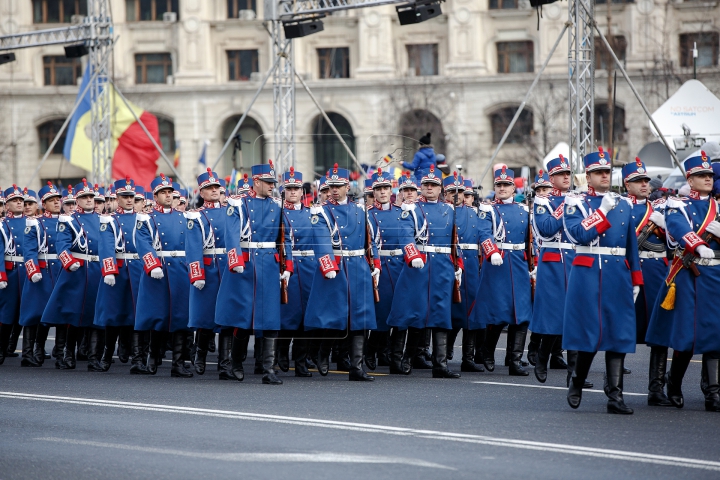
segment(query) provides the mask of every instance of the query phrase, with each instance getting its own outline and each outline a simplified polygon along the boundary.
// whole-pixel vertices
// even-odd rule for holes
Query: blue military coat
[[[480,219],[475,208],[461,205],[456,210],[456,220],[458,228],[458,239],[462,253],[463,265],[464,265],[461,284],[461,303],[452,303],[451,312],[453,328],[479,329],[478,325],[470,323],[471,313],[474,308],[478,291],[480,278],[480,267],[479,246],[481,238],[487,238],[491,235],[489,223]]]
[[[58,216],[47,214],[37,218],[27,218],[24,239],[23,250],[27,274],[29,278],[36,272],[42,274],[42,279],[36,283],[26,281],[23,288],[20,315],[20,324],[24,326],[31,326],[39,324],[42,316],[62,268],[55,249],[55,240],[58,220]]]
[[[4,264],[5,276],[3,280],[7,282],[7,287],[0,291],[0,323],[7,324],[13,324],[19,320],[21,301],[21,295],[26,278],[23,251],[24,231],[26,227],[26,218],[22,215],[14,216],[8,212],[8,216],[0,220],[2,227],[0,231],[3,237],[4,249]]]
[[[605,216],[599,209],[603,198],[590,190],[587,195],[567,194],[565,201],[564,217],[566,233],[577,249],[569,279],[569,283],[565,306],[563,336],[563,349],[589,352],[604,351],[634,353],[636,344],[636,328],[632,286],[642,284],[642,274],[640,267],[635,229],[632,217],[632,206],[627,199],[620,199],[618,205]],[[601,248],[594,252],[586,251],[588,247]]]
[[[720,322],[716,313],[717,288],[720,283],[720,267],[715,259],[706,260],[696,259],[696,265],[701,276],[695,277],[691,271],[681,267],[680,253],[684,250],[692,254],[698,246],[704,244],[717,252],[720,248],[720,243],[714,238],[707,244],[701,239],[707,224],[717,216],[718,204],[714,199],[700,198],[697,192],[691,192],[690,197],[672,198],[668,200],[665,212],[668,246],[676,252],[676,258],[671,264],[666,280],[662,282],[650,321],[646,338],[648,344],[666,346],[679,351],[691,352],[698,354],[720,351]],[[660,305],[666,297],[671,283],[675,284],[675,301],[673,310],[665,310]]]
[[[55,246],[62,268],[41,319],[41,323],[57,325],[68,324],[78,327],[92,327],[94,318],[97,293],[101,278],[101,268],[99,260],[100,230],[100,218],[98,214],[77,212],[69,215],[60,215],[58,219]],[[75,272],[68,270],[74,263],[80,263],[79,268]]]
[[[534,333],[553,335],[562,335],[563,329],[564,308],[569,277],[573,260],[575,256],[574,246],[569,240],[563,226],[564,201],[566,197],[555,189],[551,195],[542,199],[538,196],[533,206],[532,222],[534,239],[539,247],[539,254],[537,258],[537,268],[536,285],[530,329]]]
[[[147,330],[173,332],[187,329],[189,320],[189,305],[188,301],[190,284],[188,280],[189,273],[186,256],[187,231],[195,227],[195,220],[178,211],[171,209],[166,210],[160,207],[147,214],[137,214],[133,237],[137,251],[142,261],[145,274],[141,276],[135,316],[135,330]],[[164,275],[163,279],[153,279],[149,272],[158,267],[162,268]],[[201,274],[196,270],[195,275]]]

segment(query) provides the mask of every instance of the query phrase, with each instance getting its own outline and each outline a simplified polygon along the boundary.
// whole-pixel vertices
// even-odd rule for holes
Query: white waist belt
[[[100,260],[99,256],[97,255],[92,255],[77,253],[72,252],[72,256],[77,259],[79,259],[88,262],[99,262]]]
[[[38,257],[39,260],[45,260],[43,261],[52,260],[57,260],[58,258],[57,254],[39,254]]]
[[[303,257],[314,256],[315,252],[312,250],[293,250],[292,253],[293,256],[298,256]]]
[[[356,250],[333,250],[334,256],[351,257],[355,257],[362,256],[366,253],[364,249],[360,249]]]
[[[22,263],[24,262],[24,258],[23,256],[5,255],[4,260],[10,262],[17,262]]]
[[[575,245],[571,243],[563,242],[544,242],[541,244],[541,248],[545,248],[566,249],[575,249]]]
[[[186,254],[185,251],[161,251],[157,252],[158,257],[185,257]]]
[[[226,254],[226,249],[224,248],[216,248],[212,249],[204,249],[203,251],[203,255],[217,255]]]
[[[657,258],[667,258],[667,253],[665,252],[639,251],[639,257],[642,258],[648,259]]]
[[[602,255],[625,256],[626,254],[626,249],[619,247],[597,247],[581,246],[577,246],[575,251],[579,254],[597,254]]]
[[[497,244],[498,248],[502,249],[503,250],[524,250],[526,246],[525,242],[517,244],[505,243],[499,243]]]
[[[476,244],[469,244],[461,243],[457,246],[463,250],[478,250],[479,248],[480,247]]]
[[[378,251],[380,257],[396,256],[400,256],[404,254],[402,249],[388,249],[384,250],[382,249]]]
[[[701,266],[715,266],[720,265],[720,259],[710,259],[696,258],[692,261],[697,264]]]
[[[420,252],[431,253],[437,253],[450,254],[453,250],[449,247],[445,247],[425,245],[421,245],[417,247]]]
[[[266,248],[276,248],[277,246],[275,242],[240,242],[240,247],[243,248],[261,249]]]
[[[117,253],[116,255],[116,259],[121,260],[137,260],[140,258],[138,253]]]

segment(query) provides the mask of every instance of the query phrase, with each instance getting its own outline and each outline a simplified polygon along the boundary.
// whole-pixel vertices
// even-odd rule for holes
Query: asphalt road
[[[632,417],[605,414],[606,398],[601,391],[604,361],[600,353],[589,376],[597,391],[585,392],[580,409],[571,411],[565,400],[565,371],[551,370],[544,388],[532,377],[509,377],[504,366],[491,373],[464,374],[460,380],[432,379],[429,371],[414,371],[410,377],[385,375],[388,369],[379,367],[374,384],[347,382],[347,373],[304,379],[281,373],[284,386],[262,386],[259,375],[247,374],[244,382],[219,382],[211,364],[206,374],[189,379],[171,379],[167,361],[154,377],[129,376],[128,366],[116,362],[107,373],[88,373],[82,361],[74,371],[55,371],[51,359],[40,369],[20,368],[20,358],[9,358],[0,369],[0,479],[53,478],[311,478],[315,479],[484,478],[720,478],[720,414],[705,412],[699,387],[700,365],[697,357],[689,367],[685,388],[685,409],[648,407],[645,397],[649,349],[639,345],[637,354],[629,356],[626,364],[634,372],[625,378],[626,403],[636,410]],[[452,365],[459,369],[459,347]],[[504,350],[497,350],[497,362],[502,362]],[[249,358],[245,372],[253,369]]]

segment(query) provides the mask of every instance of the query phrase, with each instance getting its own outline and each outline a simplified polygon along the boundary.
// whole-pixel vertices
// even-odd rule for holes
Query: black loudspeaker
[[[428,4],[407,6],[405,5],[397,7],[396,8],[400,25],[407,25],[420,23],[439,16],[442,14],[440,3],[430,3]]]
[[[323,31],[324,27],[323,22],[319,20],[310,20],[306,21],[287,23],[283,24],[285,35],[288,39],[304,37],[305,36]]]
[[[0,54],[0,65],[12,62],[16,60],[15,54],[11,52],[11,53]]]
[[[79,58],[88,54],[89,53],[87,47],[83,44],[78,44],[74,45],[64,46],[65,52],[65,56],[68,58]]]
[[[538,7],[544,5],[553,3],[559,0],[530,0],[530,3],[532,7]]]

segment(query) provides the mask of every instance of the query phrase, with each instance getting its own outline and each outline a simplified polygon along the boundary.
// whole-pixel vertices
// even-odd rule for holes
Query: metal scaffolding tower
[[[570,149],[572,162],[572,151],[576,152],[578,161],[582,162],[583,156],[594,150],[593,140],[594,130],[594,87],[595,65],[594,32],[594,0],[568,0],[568,21],[570,25],[568,37],[568,73]]]

